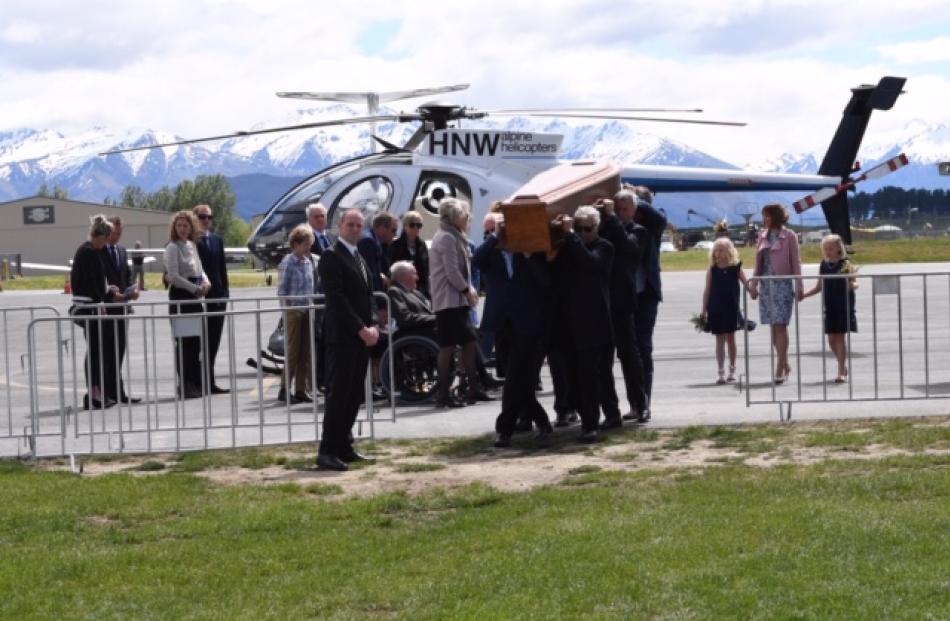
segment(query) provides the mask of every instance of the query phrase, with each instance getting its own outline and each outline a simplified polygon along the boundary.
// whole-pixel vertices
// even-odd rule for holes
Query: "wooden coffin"
[[[552,220],[558,215],[563,214],[572,216],[579,206],[593,203],[597,198],[612,198],[621,188],[620,166],[607,162],[587,161],[560,165],[543,172],[533,178],[500,205],[504,217],[506,245],[511,251],[528,253],[549,251],[556,247],[560,240],[560,228],[551,226]]]

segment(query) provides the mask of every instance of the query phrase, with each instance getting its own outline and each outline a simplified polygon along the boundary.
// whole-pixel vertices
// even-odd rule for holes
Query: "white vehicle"
[[[558,159],[562,135],[463,128],[451,125],[492,116],[539,116],[740,125],[715,121],[636,116],[630,113],[668,112],[672,110],[617,109],[538,109],[482,111],[450,104],[432,103],[419,106],[415,112],[386,115],[374,114],[373,103],[383,100],[379,94],[331,94],[364,97],[370,102],[370,116],[316,122],[112,151],[105,154],[267,133],[356,123],[419,122],[418,128],[405,145],[397,146],[375,138],[385,151],[341,162],[314,174],[289,191],[271,207],[248,241],[250,251],[266,262],[275,263],[287,252],[286,239],[290,229],[306,220],[305,207],[318,200],[329,209],[329,230],[335,230],[343,210],[358,206],[368,216],[383,209],[399,216],[409,210],[419,211],[428,223],[423,230],[433,235],[439,202],[448,197],[465,198],[473,207],[473,222],[480,222],[493,201],[507,198],[538,173],[561,163]],[[856,154],[872,111],[890,109],[902,91],[905,78],[885,77],[876,86],[865,85],[852,89],[852,97],[819,170],[821,174],[807,175],[633,164],[623,166],[622,179],[624,183],[647,186],[656,193],[685,192],[812,191],[838,187],[853,173]],[[822,203],[831,228],[850,243],[850,228],[846,193],[839,191]],[[309,99],[326,99],[328,94],[282,93],[286,96]],[[409,94],[427,94],[441,89],[423,89]]]
[[[708,240],[703,240],[695,243],[692,247],[693,250],[707,251],[711,250],[713,246],[713,242]]]
[[[668,241],[664,241],[666,242],[661,242],[659,249],[660,252],[675,252],[678,250],[673,243]]]

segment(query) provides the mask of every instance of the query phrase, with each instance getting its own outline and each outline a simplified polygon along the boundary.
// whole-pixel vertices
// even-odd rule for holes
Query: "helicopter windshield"
[[[255,252],[266,248],[278,252],[285,247],[288,234],[296,226],[302,222],[306,222],[306,207],[312,203],[320,201],[326,191],[341,178],[362,166],[360,161],[355,161],[335,167],[299,184],[278,201],[261,223],[254,235]]]
[[[340,217],[348,210],[355,208],[361,211],[366,221],[371,221],[374,215],[380,211],[388,211],[393,197],[393,189],[392,182],[384,176],[376,175],[362,179],[346,189],[335,202],[331,210],[329,229],[333,231],[338,230]]]

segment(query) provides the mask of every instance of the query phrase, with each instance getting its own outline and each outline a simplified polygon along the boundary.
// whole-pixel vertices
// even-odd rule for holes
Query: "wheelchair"
[[[380,380],[384,389],[388,395],[395,394],[400,402],[410,404],[421,404],[429,402],[435,397],[438,384],[437,361],[439,346],[437,342],[428,336],[420,334],[405,334],[401,335],[397,332],[382,355],[380,363]],[[392,375],[390,371],[390,361],[392,365]]]

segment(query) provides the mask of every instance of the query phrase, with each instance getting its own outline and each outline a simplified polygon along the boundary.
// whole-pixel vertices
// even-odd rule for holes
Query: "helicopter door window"
[[[330,226],[331,230],[337,230],[339,226],[339,220],[343,213],[349,209],[356,208],[362,212],[366,220],[370,221],[375,214],[380,211],[388,211],[393,197],[393,186],[390,180],[382,176],[373,176],[361,180],[344,191],[333,205]]]
[[[439,171],[426,171],[421,174],[413,204],[413,209],[420,212],[424,211],[438,217],[439,204],[446,198],[457,198],[471,203],[471,190],[467,180],[455,174]]]

